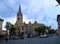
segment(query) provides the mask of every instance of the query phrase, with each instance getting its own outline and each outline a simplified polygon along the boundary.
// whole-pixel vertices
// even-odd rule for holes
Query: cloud
[[[16,15],[15,17],[5,18],[4,17],[3,28],[5,28],[6,22],[11,22],[9,23],[15,24],[16,20]]]
[[[51,28],[57,29],[57,20],[56,22],[57,18],[57,13],[59,13],[60,11],[59,12],[58,8],[60,9],[59,7],[54,7],[58,4],[57,3],[55,0],[50,1],[52,0],[35,0],[37,1],[31,0],[28,1],[26,0],[27,3],[29,4],[27,5],[24,0],[24,2],[22,2],[22,7],[24,8],[23,12],[24,14],[28,16],[28,19],[31,19],[36,20],[41,23],[43,23],[47,25],[51,25],[53,27]],[[54,3],[53,4],[53,2],[54,2]],[[25,6],[26,7],[24,7],[24,6]]]
[[[57,20],[56,22],[57,18],[57,14],[60,14],[60,6],[56,7],[55,7],[58,3],[54,0],[50,1],[52,0],[4,0],[0,1],[0,18],[4,18],[4,20],[5,20],[3,24],[5,24],[6,21],[8,21],[12,23],[15,23],[17,21],[15,19],[18,11],[18,7],[20,3],[22,7],[21,11],[22,9],[23,18],[23,22],[24,20],[27,24],[29,21],[34,22],[36,19],[38,22],[39,23],[43,23],[47,25],[51,25],[53,29],[54,28],[57,29]],[[9,21],[9,19],[10,19],[10,20]]]
[[[16,0],[3,0],[2,2],[1,0],[0,7],[0,16],[4,17],[6,16],[6,17],[16,16],[14,15],[17,13],[18,9],[18,1]],[[10,16],[10,15],[11,15],[12,16]],[[4,16],[4,15],[5,15],[5,16]]]
[[[32,23],[34,23],[34,19],[28,19],[28,16],[24,15],[23,18],[23,22],[27,23],[25,24],[29,23],[29,21]]]

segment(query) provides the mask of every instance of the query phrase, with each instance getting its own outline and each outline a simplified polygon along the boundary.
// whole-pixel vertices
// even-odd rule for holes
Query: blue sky
[[[23,22],[24,20],[27,24],[30,20],[32,23],[36,20],[38,23],[43,23],[48,26],[50,26],[55,29],[59,28],[58,27],[57,22],[57,15],[60,14],[60,5],[56,7],[55,7],[58,3],[54,0],[0,0],[0,18],[4,19],[3,26],[4,27],[7,21],[11,22],[13,25],[16,21],[16,17],[18,10],[20,4],[21,6],[21,8],[23,16]]]

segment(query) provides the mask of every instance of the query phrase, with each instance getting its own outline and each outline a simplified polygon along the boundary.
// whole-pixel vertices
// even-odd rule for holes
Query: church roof
[[[46,26],[44,24],[40,23],[37,25],[42,26]]]
[[[38,24],[36,20],[34,23],[34,24]]]
[[[29,23],[30,24],[31,24],[30,20]]]

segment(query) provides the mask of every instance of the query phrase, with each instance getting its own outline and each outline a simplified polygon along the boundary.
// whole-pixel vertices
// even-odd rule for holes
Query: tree
[[[51,28],[51,26],[46,26],[46,34],[48,34],[48,32]]]
[[[48,32],[48,34],[52,34],[56,33],[56,30],[52,29],[51,28]]]
[[[11,36],[15,34],[16,28],[17,27],[13,27],[15,26],[9,22],[6,22],[6,26],[5,26],[8,32],[9,29],[9,38],[11,38]]]
[[[40,26],[36,28],[35,27],[35,31],[39,33],[43,33],[42,34],[46,33],[46,31],[47,27],[45,26]]]
[[[9,29],[10,33],[11,36],[15,35],[16,31],[15,33],[16,29],[16,27],[14,27],[14,25],[11,25],[10,30]]]
[[[10,27],[10,22],[6,22],[5,29],[6,27],[6,34],[9,34],[7,33]]]

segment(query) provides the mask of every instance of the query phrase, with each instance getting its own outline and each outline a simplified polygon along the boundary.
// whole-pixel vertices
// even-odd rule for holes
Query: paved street
[[[43,38],[28,38],[16,40],[9,40],[6,42],[7,41],[0,42],[0,44],[60,44],[60,36],[51,36],[53,37]]]

